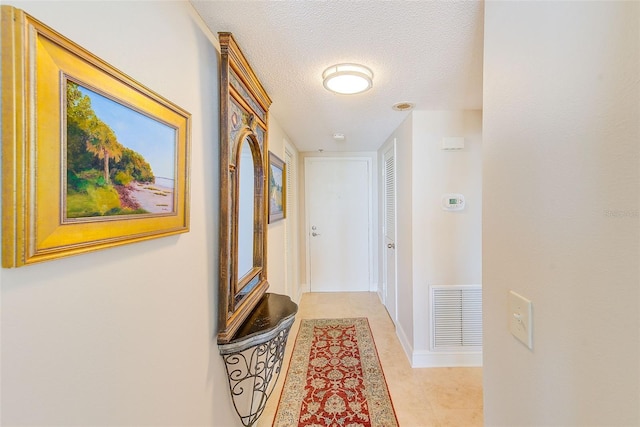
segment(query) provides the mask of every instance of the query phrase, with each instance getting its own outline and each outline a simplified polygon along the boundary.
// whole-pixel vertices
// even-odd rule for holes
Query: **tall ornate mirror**
[[[298,308],[288,296],[266,293],[268,286],[266,266],[268,209],[267,205],[268,151],[268,109],[271,102],[230,33],[219,33],[221,50],[220,105],[221,122],[220,171],[220,278],[218,300],[218,346],[226,367],[231,395],[235,409],[244,426],[254,426],[262,413],[279,377],[289,332]]]
[[[266,172],[268,165],[267,134],[268,128],[268,111],[271,101],[250,67],[230,33],[220,33],[221,57],[221,161],[220,180],[221,186],[219,328],[218,343],[228,342],[264,294],[268,286],[266,271],[266,231],[267,225],[266,186]]]

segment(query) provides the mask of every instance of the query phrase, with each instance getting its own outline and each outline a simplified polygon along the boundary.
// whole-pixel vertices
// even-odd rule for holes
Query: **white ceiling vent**
[[[431,344],[433,350],[444,350],[477,351],[482,349],[482,290],[480,285],[470,285],[438,286],[430,285],[431,303],[432,335]]]

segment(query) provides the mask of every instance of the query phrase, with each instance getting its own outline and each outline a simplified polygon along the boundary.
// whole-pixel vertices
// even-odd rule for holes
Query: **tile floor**
[[[428,368],[412,369],[395,333],[395,328],[377,294],[373,293],[309,293],[302,296],[295,322],[290,333],[282,373],[264,412],[258,423],[258,427],[271,427],[301,318],[368,317],[400,427],[470,427],[483,425],[482,378],[482,368]]]

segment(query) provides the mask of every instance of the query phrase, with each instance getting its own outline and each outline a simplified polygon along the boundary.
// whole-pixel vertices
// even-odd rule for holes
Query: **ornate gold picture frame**
[[[128,243],[187,232],[189,228],[189,174],[190,114],[129,77],[22,11],[8,6],[2,6],[2,253],[2,267],[15,267]]]

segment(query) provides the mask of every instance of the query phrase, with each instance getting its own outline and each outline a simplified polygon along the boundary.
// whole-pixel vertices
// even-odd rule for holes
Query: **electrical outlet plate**
[[[511,290],[509,293],[509,329],[512,334],[531,349],[533,348],[532,335],[532,302]]]

